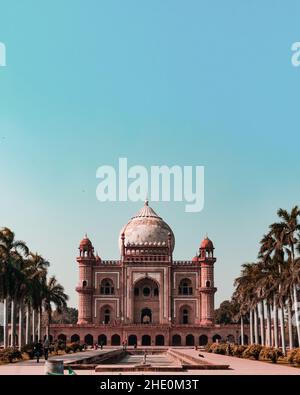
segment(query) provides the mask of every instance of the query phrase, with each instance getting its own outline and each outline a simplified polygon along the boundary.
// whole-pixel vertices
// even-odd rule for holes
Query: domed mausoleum
[[[118,243],[121,258],[117,260],[106,260],[94,253],[94,247],[87,234],[80,243],[78,256],[79,280],[76,290],[79,296],[78,307],[78,325],[51,325],[51,333],[54,337],[69,341],[80,341],[91,345],[95,343],[117,346],[125,342],[130,346],[161,346],[166,345],[183,346],[204,345],[209,342],[239,336],[239,326],[221,327],[214,323],[214,297],[216,289],[214,282],[214,265],[216,261],[213,242],[207,237],[202,240],[197,254],[189,260],[174,260],[173,255],[175,239],[172,229],[149,205],[148,200],[120,231]]]
[[[171,239],[171,248],[173,253],[175,242],[174,234],[169,226],[162,218],[157,215],[153,209],[149,205],[147,200],[144,206],[139,211],[121,230],[119,240],[120,251],[122,247],[122,235],[125,235],[125,245],[128,246],[160,246],[167,245],[169,236]]]

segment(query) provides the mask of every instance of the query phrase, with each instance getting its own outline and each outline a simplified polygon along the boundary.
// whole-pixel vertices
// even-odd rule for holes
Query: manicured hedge
[[[22,360],[25,353],[29,359],[33,359],[35,355],[34,354],[34,344],[27,344],[22,347],[21,351],[16,348],[8,348],[0,350],[0,362],[9,363],[17,361]],[[64,351],[67,353],[73,353],[85,350],[84,349],[84,345],[80,344],[76,342],[67,344],[64,342],[59,340],[54,343],[50,345],[49,349],[50,353],[58,354],[58,351]]]
[[[300,366],[300,348],[296,348],[294,349],[289,351],[288,353],[287,360],[290,364],[298,366]]]
[[[209,352],[224,355],[228,355],[242,358],[258,360],[262,360],[271,361],[275,364],[279,358],[283,356],[281,349],[276,348],[272,347],[266,347],[256,344],[248,345],[239,345],[228,343],[213,343],[206,346],[206,351]],[[300,349],[294,349],[289,352],[287,359],[288,362],[295,365],[300,365]]]
[[[23,359],[22,358],[22,353],[16,348],[5,348],[7,349],[2,349],[0,352],[0,361],[2,362],[9,363]]]

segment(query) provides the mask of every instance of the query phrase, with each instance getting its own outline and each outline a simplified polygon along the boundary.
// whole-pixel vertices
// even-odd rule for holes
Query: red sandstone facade
[[[120,261],[103,260],[95,253],[91,241],[86,237],[81,241],[77,260],[79,269],[79,283],[76,289],[79,296],[79,315],[77,325],[52,325],[51,332],[53,336],[70,341],[80,341],[88,344],[99,343],[106,345],[118,345],[125,341],[130,345],[202,345],[217,339],[237,341],[240,335],[238,326],[215,326],[214,321],[214,295],[217,289],[214,284],[214,265],[216,261],[213,242],[206,237],[201,243],[198,254],[190,261],[173,261],[173,251],[175,244],[174,234],[169,226],[145,202],[144,207],[123,228],[119,236]]]

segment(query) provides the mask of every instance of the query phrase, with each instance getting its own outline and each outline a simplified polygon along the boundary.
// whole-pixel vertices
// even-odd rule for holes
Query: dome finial
[[[145,204],[147,206],[149,206],[148,194],[146,195]]]

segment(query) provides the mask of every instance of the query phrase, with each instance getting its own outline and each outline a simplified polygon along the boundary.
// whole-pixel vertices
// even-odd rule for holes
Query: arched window
[[[108,308],[104,310],[104,322],[105,324],[109,324],[111,319],[111,315],[110,308],[109,310]]]
[[[164,336],[162,335],[157,335],[155,339],[155,345],[160,346],[164,346]]]
[[[188,324],[189,322],[189,313],[188,309],[183,309],[182,312],[182,324]]]
[[[110,295],[114,294],[114,288],[112,280],[108,279],[104,279],[101,281],[100,290],[100,294],[109,295]]]
[[[130,335],[128,338],[128,344],[129,346],[133,346],[137,345],[137,336],[135,335]]]
[[[103,346],[106,345],[107,345],[107,338],[105,334],[102,334],[98,336],[98,344]]]
[[[150,288],[147,286],[143,288],[143,294],[145,297],[149,297],[151,292]]]
[[[184,279],[180,281],[179,288],[179,294],[182,295],[192,295],[193,291],[192,284],[190,279]]]
[[[111,338],[111,345],[113,346],[117,346],[121,344],[121,339],[119,335],[118,334],[114,334]]]
[[[215,334],[212,338],[213,342],[215,343],[216,342],[220,342],[222,338],[221,337],[219,334]]]
[[[65,334],[62,334],[58,335],[58,340],[63,341],[61,342],[66,342],[67,338]]]
[[[206,281],[206,286],[208,289],[211,285],[210,281]]]
[[[85,279],[82,283],[82,287],[85,288],[87,286],[87,282]]]
[[[181,336],[177,334],[175,334],[174,336],[173,334],[172,341],[172,345],[175,346],[181,346]]]
[[[84,339],[84,341],[86,344],[91,346],[92,344],[93,346],[93,336],[91,334],[87,334]]]
[[[150,346],[151,344],[151,339],[150,335],[143,335],[142,338],[142,345],[145,346]]]
[[[205,346],[208,342],[208,337],[205,335],[201,335],[199,338],[199,345],[201,346]]]
[[[186,336],[186,346],[194,346],[195,342],[194,340],[194,336],[191,334],[190,334]]]
[[[80,338],[78,334],[73,334],[71,337],[71,341],[72,343],[76,342],[80,342]]]

